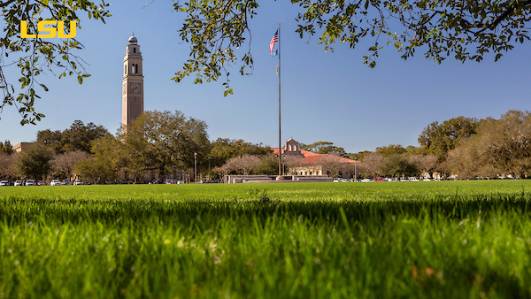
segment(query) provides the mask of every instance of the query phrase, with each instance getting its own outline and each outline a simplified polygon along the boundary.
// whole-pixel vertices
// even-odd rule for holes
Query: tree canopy
[[[480,121],[478,126],[477,133],[469,138],[462,140],[456,148],[449,152],[448,157],[448,163],[451,171],[463,178],[486,177],[496,177],[502,175],[510,175],[514,178],[518,177],[523,178],[528,177],[531,173],[531,115],[529,112],[517,111],[509,111],[499,119],[488,118]]]
[[[83,49],[83,45],[76,39],[43,39],[38,37],[29,39],[20,38],[20,21],[28,21],[28,31],[37,32],[37,24],[39,20],[51,18],[67,22],[77,21],[80,28],[80,17],[83,13],[89,19],[105,22],[106,18],[110,16],[107,3],[103,1],[80,0],[76,1],[48,0],[5,0],[0,3],[0,22],[2,30],[0,37],[0,89],[3,93],[3,98],[0,104],[0,111],[7,106],[15,106],[21,116],[21,124],[34,124],[45,116],[35,109],[35,101],[41,98],[40,93],[48,91],[48,87],[40,79],[43,72],[47,72],[59,78],[71,76],[76,77],[80,84],[90,75],[85,69],[83,60],[76,54],[77,50]],[[15,66],[18,71],[18,78],[7,78],[5,69],[10,66]]]
[[[301,38],[317,36],[318,41],[325,49],[330,50],[340,43],[354,49],[361,45],[366,46],[362,61],[373,68],[384,46],[390,46],[396,49],[403,59],[408,59],[421,50],[425,57],[440,63],[450,57],[463,62],[471,60],[481,62],[487,54],[492,54],[496,61],[517,45],[523,43],[530,38],[527,28],[531,15],[531,1],[515,0],[489,1],[383,0],[290,0],[291,4],[299,10],[294,17],[297,25],[296,31]],[[251,51],[251,22],[259,12],[260,4],[259,0],[233,0],[229,1],[207,0],[185,0],[174,3],[174,9],[183,15],[184,20],[179,30],[181,39],[190,45],[189,58],[181,69],[175,75],[174,80],[179,81],[190,75],[195,75],[195,82],[214,81],[224,78],[225,94],[233,93],[229,85],[230,73],[227,69],[227,65],[240,62],[240,74],[248,74],[253,65],[253,55]]]
[[[255,144],[239,139],[218,138],[218,139],[211,143],[211,148],[208,157],[211,163],[211,167],[218,167],[224,165],[229,159],[237,157],[241,157],[246,155],[253,156],[262,156],[267,155],[272,153],[271,148],[260,144]]]
[[[333,154],[342,156],[346,155],[346,152],[344,148],[336,145],[333,142],[329,141],[317,141],[313,143],[301,145],[302,148],[310,151],[322,154]]]
[[[197,154],[197,160],[204,163],[210,150],[210,144],[206,130],[206,123],[200,120],[187,117],[179,111],[169,112],[147,111],[116,137],[109,135],[98,139],[92,142],[92,157],[78,165],[78,170],[82,178],[91,182],[103,183],[121,181],[150,182],[154,180],[164,180],[169,176],[174,177],[194,166],[194,154]]]
[[[104,131],[96,134],[98,126],[77,121],[63,131],[40,131],[38,141],[34,146],[23,148],[22,152],[9,154],[12,149],[9,142],[0,142],[0,179],[33,178],[70,178],[77,177],[89,183],[159,182],[180,180],[187,181],[192,177],[194,165],[194,153],[197,153],[198,172],[202,178],[212,179],[225,174],[268,174],[273,175],[277,173],[277,158],[270,147],[237,139],[219,138],[213,142],[209,142],[205,122],[184,115],[180,112],[156,112],[147,112],[130,127],[114,136]],[[316,159],[305,159],[300,155],[285,156],[286,171],[298,167],[320,166],[324,174],[335,177],[379,178],[385,177],[398,179],[410,177],[445,178],[452,176],[462,179],[489,178],[528,178],[531,173],[531,114],[526,111],[509,111],[498,118],[491,117],[480,119],[460,117],[432,123],[419,135],[420,146],[392,144],[378,147],[373,151],[345,154],[359,161],[355,163],[344,163],[334,156],[324,155]],[[304,146],[318,152],[330,153],[328,149],[337,147],[327,140]],[[82,150],[87,143],[90,144],[90,153]],[[70,139],[63,136],[74,136],[79,138]]]
[[[397,155],[406,153],[407,150],[401,145],[393,144],[390,145],[379,147],[376,148],[376,153],[378,153],[384,155],[384,156]]]
[[[419,144],[426,149],[427,152],[436,156],[440,162],[445,161],[449,151],[455,148],[460,141],[476,133],[478,122],[476,119],[463,117],[462,116],[447,120],[441,123],[437,122],[433,122],[426,127],[420,135],[418,139]]]
[[[8,154],[9,155],[13,153],[14,153],[14,149],[9,140],[7,140],[3,142],[0,142],[0,153]]]
[[[48,147],[58,154],[75,151],[82,151],[87,153],[91,153],[91,143],[95,140],[110,135],[110,134],[105,127],[90,122],[86,124],[83,121],[75,120],[70,127],[62,131],[58,130],[42,130],[37,133],[37,142]]]
[[[387,0],[289,0],[297,10],[294,16],[297,32],[301,38],[317,37],[317,41],[328,51],[341,44],[354,49],[364,47],[363,62],[373,68],[384,47],[393,47],[405,60],[420,52],[427,58],[440,63],[449,58],[459,61],[481,61],[490,54],[496,61],[516,46],[529,40],[528,25],[531,15],[531,1],[518,0],[485,1]],[[38,20],[50,17],[64,21],[79,20],[81,15],[86,15],[90,21],[104,21],[111,16],[108,4],[103,0],[64,1],[60,0],[7,0],[0,3],[0,23],[4,24],[0,38],[0,88],[4,94],[0,109],[14,104],[21,116],[21,124],[36,124],[44,115],[36,110],[35,103],[48,88],[40,79],[43,72],[48,72],[60,78],[74,76],[81,84],[89,75],[82,60],[76,52],[84,47],[77,39],[60,40],[28,39],[19,38],[20,20],[27,20],[30,31],[35,32]],[[179,0],[172,3],[180,21],[179,38],[189,46],[188,60],[178,69],[172,79],[177,82],[194,75],[194,82],[223,81],[225,96],[234,93],[230,84],[230,66],[235,64],[242,75],[249,74],[252,69],[254,60],[251,48],[252,33],[250,28],[253,19],[260,11],[259,0]],[[5,70],[10,65],[18,70],[18,78],[7,78]]]
[[[31,147],[26,151],[22,152],[17,162],[17,167],[19,172],[23,177],[35,179],[40,180],[45,179],[52,167],[51,162],[53,158],[53,152],[48,148],[40,144],[36,144]]]

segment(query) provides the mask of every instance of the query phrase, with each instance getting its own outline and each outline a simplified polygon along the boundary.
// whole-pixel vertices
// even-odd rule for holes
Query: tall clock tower
[[[122,127],[126,129],[130,125],[144,112],[144,93],[143,70],[143,64],[142,57],[137,39],[134,35],[129,38],[124,59],[124,65],[122,87]]]

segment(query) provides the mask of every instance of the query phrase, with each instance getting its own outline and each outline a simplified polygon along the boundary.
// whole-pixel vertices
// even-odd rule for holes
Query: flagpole
[[[279,23],[278,30],[278,135],[279,157],[278,162],[279,172],[279,176],[283,175],[282,158],[282,117],[281,84],[281,29]]]

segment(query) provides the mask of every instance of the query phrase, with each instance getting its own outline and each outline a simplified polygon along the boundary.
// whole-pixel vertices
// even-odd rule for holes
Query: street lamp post
[[[211,179],[212,176],[211,171],[211,166],[210,157],[208,157],[208,181],[211,181],[212,177]]]
[[[197,152],[194,152],[194,182],[197,182]]]

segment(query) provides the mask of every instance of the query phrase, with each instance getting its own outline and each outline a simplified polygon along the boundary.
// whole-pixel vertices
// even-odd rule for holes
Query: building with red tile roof
[[[355,164],[358,163],[357,161],[336,155],[332,154],[321,154],[302,149],[299,143],[290,137],[283,149],[282,150],[282,154],[284,161],[288,168],[288,174],[292,175],[311,176],[336,176],[352,178],[351,173],[354,173]],[[279,148],[273,148],[273,152],[276,156],[280,152]]]

